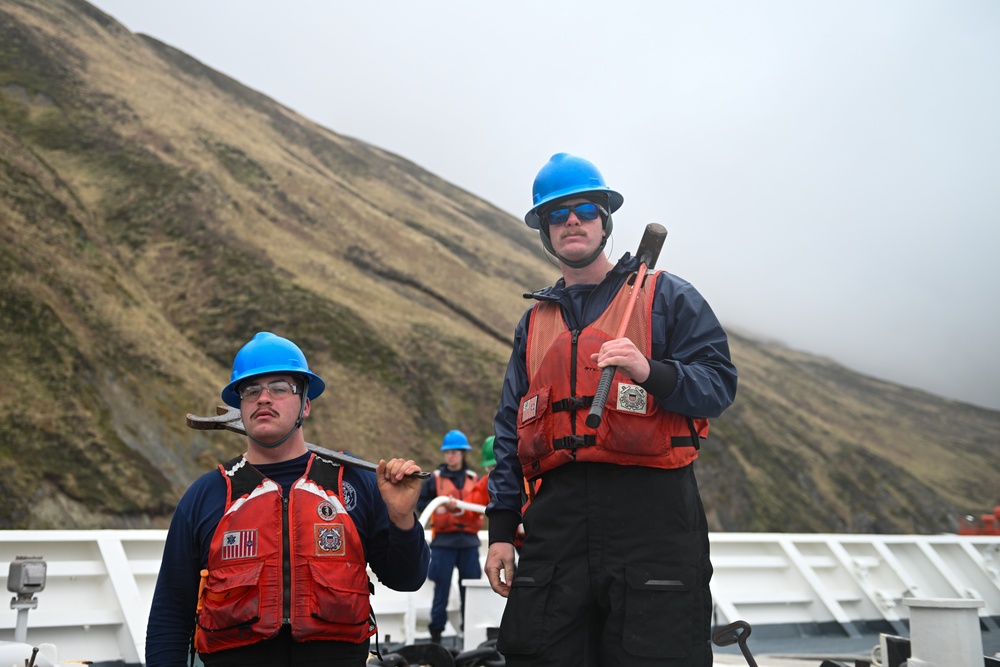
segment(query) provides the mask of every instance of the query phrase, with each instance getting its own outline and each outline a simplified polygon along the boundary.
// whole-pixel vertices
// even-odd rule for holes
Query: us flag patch
[[[222,559],[227,560],[245,558],[251,558],[257,556],[257,529],[252,530],[232,531],[225,531],[222,542]]]
[[[535,395],[523,402],[522,407],[521,422],[524,423],[534,418],[537,414],[537,409],[538,395]]]

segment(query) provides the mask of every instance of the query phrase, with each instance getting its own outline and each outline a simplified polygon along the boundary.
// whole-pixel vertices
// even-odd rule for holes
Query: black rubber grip
[[[595,393],[591,409],[586,419],[586,425],[590,428],[595,429],[601,425],[605,403],[607,399],[615,372],[617,367],[613,366],[606,366],[603,370],[598,386]]]

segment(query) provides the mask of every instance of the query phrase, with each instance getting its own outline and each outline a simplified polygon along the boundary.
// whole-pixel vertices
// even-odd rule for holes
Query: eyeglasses
[[[570,207],[564,207],[548,211],[544,215],[545,222],[550,225],[557,225],[567,223],[571,211],[580,221],[591,221],[597,219],[600,212],[607,216],[607,212],[601,207],[596,204],[590,202],[586,202]]]
[[[295,384],[286,380],[278,380],[267,383],[266,385],[258,384],[250,384],[243,387],[239,390],[239,396],[241,400],[246,400],[251,401],[259,398],[265,388],[272,398],[277,399],[300,393],[299,387]]]

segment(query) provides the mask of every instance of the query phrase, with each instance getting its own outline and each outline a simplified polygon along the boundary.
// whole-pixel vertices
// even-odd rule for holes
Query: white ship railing
[[[712,589],[720,624],[742,619],[757,625],[810,624],[836,626],[847,636],[859,636],[863,624],[884,623],[899,631],[908,615],[903,598],[950,598],[983,600],[985,605],[980,614],[987,629],[997,629],[993,619],[1000,615],[1000,536],[964,536],[949,534],[926,536],[902,535],[864,535],[715,533],[711,537],[714,570]]]
[[[903,634],[910,614],[902,599],[915,597],[983,600],[979,615],[985,629],[996,629],[1000,611],[1000,536],[779,534],[775,533],[711,533],[710,538],[715,572],[712,584],[718,625],[745,619],[757,634],[763,629],[811,626],[847,636],[869,634],[875,625]],[[27,619],[27,643],[52,643],[58,647],[60,660],[143,663],[146,624],[166,533],[162,530],[63,531],[0,531],[0,577],[6,584],[7,564],[19,556],[40,556],[47,562],[47,581]],[[426,630],[434,585],[428,582],[414,594],[391,591],[377,582],[373,605],[378,618],[382,645],[410,643],[429,636]],[[463,648],[475,648],[497,627],[504,602],[483,580],[467,582]],[[0,609],[0,642],[13,640],[18,612]],[[460,626],[457,584],[453,583],[447,634],[456,634]],[[481,555],[486,556],[484,531]]]

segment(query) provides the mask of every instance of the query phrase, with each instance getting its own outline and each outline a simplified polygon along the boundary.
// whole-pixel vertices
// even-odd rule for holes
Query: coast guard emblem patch
[[[636,385],[620,384],[618,388],[618,393],[617,410],[642,414],[646,413],[647,403],[647,394],[644,389]]]
[[[228,531],[224,533],[222,541],[222,560],[227,560],[245,558],[254,558],[257,554],[257,529],[248,530]]]
[[[316,556],[342,556],[345,552],[345,544],[343,538],[343,534],[344,528],[343,524],[336,524],[328,526],[320,524],[314,525],[314,531],[316,542]]]

